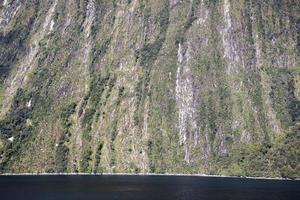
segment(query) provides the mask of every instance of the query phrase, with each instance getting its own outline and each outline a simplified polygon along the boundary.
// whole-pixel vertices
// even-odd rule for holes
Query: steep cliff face
[[[62,0],[3,0],[0,7],[0,172],[146,172],[169,173],[197,173],[235,175],[300,177],[300,30],[300,3],[296,0],[270,0],[266,1],[250,0],[113,0]]]

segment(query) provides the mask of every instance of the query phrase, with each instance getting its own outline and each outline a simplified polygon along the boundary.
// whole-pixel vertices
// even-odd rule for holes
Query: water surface
[[[133,200],[137,199],[154,200],[162,199],[179,200],[188,200],[192,199],[199,200],[230,200],[253,200],[286,200],[300,200],[300,181],[276,180],[260,180],[237,178],[209,177],[168,176],[0,176],[0,200],[12,200],[16,199],[29,200],[33,200],[37,199],[44,200],[57,200],[80,199],[87,200],[92,199],[99,200],[124,199]]]

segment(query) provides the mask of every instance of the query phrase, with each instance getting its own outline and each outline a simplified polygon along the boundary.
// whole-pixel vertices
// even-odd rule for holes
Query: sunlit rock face
[[[72,172],[189,173],[281,177],[299,177],[299,145],[300,102],[299,29],[299,2],[294,0],[278,1],[183,0],[142,1],[136,0],[105,1],[88,0],[45,1],[27,0],[3,0],[0,6],[0,172]]]
[[[7,0],[3,0],[2,5],[2,9],[0,13],[0,25],[2,26],[6,26],[14,17],[18,11],[22,4],[23,3],[19,0],[11,1]]]
[[[176,77],[176,101],[178,105],[179,118],[178,122],[180,138],[180,144],[184,146],[185,152],[185,160],[189,163],[189,144],[191,144],[191,138],[196,144],[197,142],[199,133],[198,132],[196,118],[196,104],[195,93],[193,83],[191,70],[189,67],[189,61],[191,52],[190,42],[188,46],[184,56],[183,54],[183,50],[179,42],[178,53],[178,67]]]

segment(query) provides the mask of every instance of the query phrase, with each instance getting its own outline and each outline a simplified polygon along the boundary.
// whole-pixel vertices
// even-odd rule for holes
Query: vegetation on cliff
[[[6,0],[0,6],[0,173],[9,172],[119,172],[198,173],[248,176],[283,177],[300,177],[300,9],[300,3],[296,0],[269,0],[265,1],[251,0],[115,0],[68,0],[64,1]]]

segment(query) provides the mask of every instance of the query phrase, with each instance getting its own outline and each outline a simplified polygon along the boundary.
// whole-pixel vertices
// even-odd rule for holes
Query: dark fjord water
[[[0,176],[0,200],[12,200],[16,199],[29,200],[33,200],[37,199],[44,200],[56,200],[81,199],[86,200],[93,199],[98,200],[125,199],[132,200],[136,199],[155,200],[161,199],[180,200],[188,200],[192,199],[199,200],[251,200],[286,200],[300,200],[300,181],[272,180],[260,180],[236,178],[198,177],[168,176]]]

